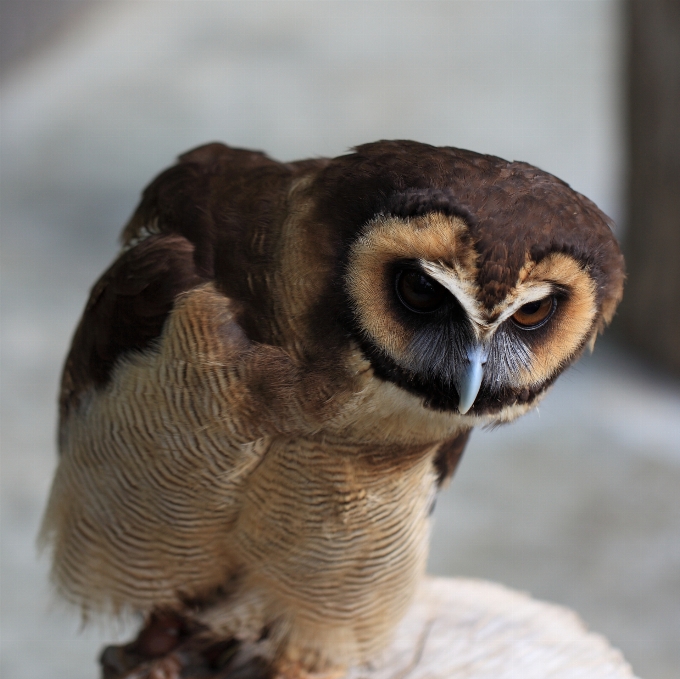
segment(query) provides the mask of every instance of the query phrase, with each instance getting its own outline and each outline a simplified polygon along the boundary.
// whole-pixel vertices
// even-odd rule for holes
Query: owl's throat
[[[438,374],[431,371],[414,370],[401,365],[365,338],[359,343],[364,355],[371,364],[376,377],[394,384],[408,392],[422,398],[424,408],[472,416],[500,416],[504,410],[517,405],[529,406],[541,396],[558,375],[538,385],[516,387],[490,379],[492,356],[483,347],[472,345],[469,358],[458,363],[463,368],[456,371],[448,369]]]

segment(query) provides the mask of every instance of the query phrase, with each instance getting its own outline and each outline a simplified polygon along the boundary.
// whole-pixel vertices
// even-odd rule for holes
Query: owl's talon
[[[206,629],[175,613],[154,612],[134,641],[124,645],[106,647],[100,657],[103,679],[252,679],[272,679],[274,673],[271,662],[271,650],[266,639],[251,643],[242,642],[234,638],[219,640],[209,636]]]
[[[177,647],[183,638],[188,634],[187,623],[181,616],[173,612],[153,612],[149,618],[145,626],[140,632],[133,645],[139,654],[150,658],[165,656]]]
[[[99,661],[102,668],[102,675],[103,679],[118,679],[123,677],[138,666],[142,660],[139,656],[131,651],[130,645],[122,646],[112,646],[105,647],[100,656]]]

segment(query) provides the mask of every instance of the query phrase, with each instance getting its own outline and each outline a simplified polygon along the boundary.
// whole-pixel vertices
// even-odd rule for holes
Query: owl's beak
[[[468,359],[468,363],[466,367],[460,374],[456,382],[456,386],[459,396],[458,412],[463,415],[467,413],[473,405],[479,391],[483,377],[484,365],[486,364],[488,356],[488,349],[476,344],[471,347],[467,350]]]

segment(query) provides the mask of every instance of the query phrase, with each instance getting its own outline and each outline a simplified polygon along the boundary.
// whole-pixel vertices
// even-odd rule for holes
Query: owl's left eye
[[[554,295],[542,299],[525,304],[516,311],[511,318],[516,325],[524,329],[535,329],[547,322],[554,312],[556,307],[556,299]]]
[[[396,290],[400,301],[407,309],[420,313],[425,313],[434,311],[440,307],[446,298],[446,289],[430,277],[415,269],[403,269],[397,273],[396,282]]]

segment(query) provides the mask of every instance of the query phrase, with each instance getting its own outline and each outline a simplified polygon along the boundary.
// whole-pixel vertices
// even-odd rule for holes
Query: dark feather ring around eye
[[[400,302],[409,310],[416,313],[431,313],[441,307],[445,300],[447,295],[446,289],[436,281],[419,270],[414,268],[408,268],[397,271],[395,282],[396,292]]]

